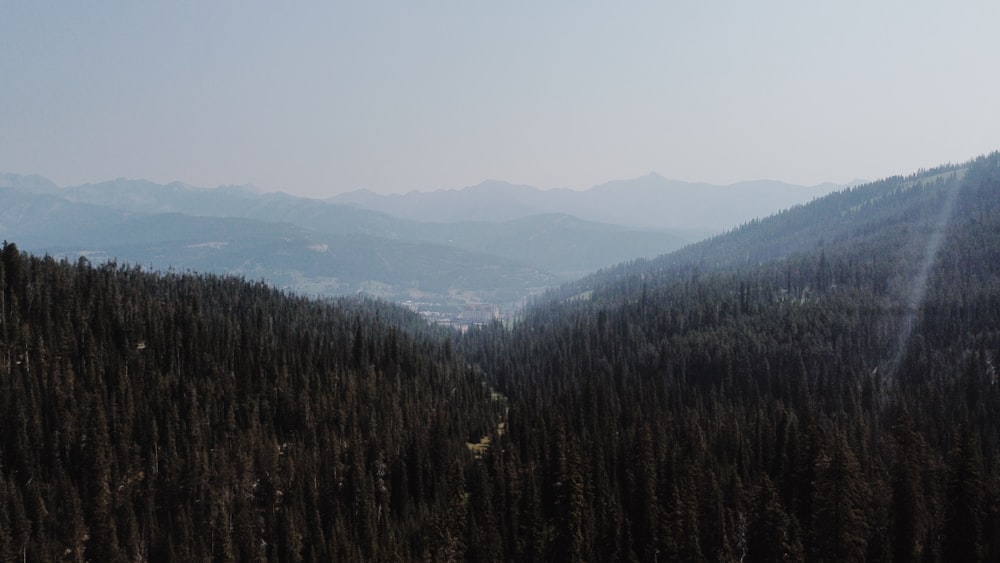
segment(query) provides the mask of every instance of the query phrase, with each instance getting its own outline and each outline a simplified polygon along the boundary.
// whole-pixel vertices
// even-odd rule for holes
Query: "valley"
[[[344,198],[351,205],[229,186],[206,190],[177,182],[163,185],[147,181],[120,179],[97,184],[60,187],[40,176],[0,175],[0,194],[7,204],[0,212],[0,237],[18,241],[25,250],[74,260],[81,255],[96,263],[111,260],[151,269],[223,274],[265,282],[293,293],[321,297],[361,294],[394,302],[423,302],[426,312],[442,318],[468,307],[491,305],[512,316],[530,299],[551,288],[622,261],[659,256],[722,228],[728,218],[702,210],[714,196],[748,189],[747,197],[761,200],[754,206],[738,206],[745,218],[779,209],[782,203],[801,202],[834,188],[828,185],[809,188],[771,183],[761,191],[744,186],[718,187],[677,183],[654,176],[618,184],[632,193],[627,207],[617,207],[616,219],[626,225],[647,225],[637,228],[588,219],[566,213],[609,206],[603,185],[584,191],[547,192],[524,186],[512,191],[504,188],[487,195],[481,186],[406,196],[419,201],[387,206],[371,201],[372,209],[359,208],[356,199]],[[657,223],[634,215],[658,207],[668,212]],[[528,198],[508,209],[495,204],[496,198]],[[634,204],[643,197],[652,198],[648,206]],[[550,200],[546,205],[527,201]]]
[[[328,563],[953,563],[1000,562],[1000,77],[1000,2],[173,2],[3,2],[0,18],[0,563]]]
[[[30,255],[8,240],[0,259],[0,559],[163,560],[183,559],[568,561],[713,560],[988,561],[1000,554],[999,393],[995,369],[1000,347],[1000,152],[972,160],[842,190],[659,256],[630,260],[538,292],[513,316],[476,293],[459,294],[454,305],[414,292],[400,305],[362,294],[317,298],[232,275],[146,268],[120,262]],[[239,228],[258,249],[277,231],[316,257],[335,251],[290,223],[267,227],[244,217],[205,222],[194,216],[144,216],[150,244],[180,221],[203,242],[183,244],[193,256],[235,246],[219,233]]]

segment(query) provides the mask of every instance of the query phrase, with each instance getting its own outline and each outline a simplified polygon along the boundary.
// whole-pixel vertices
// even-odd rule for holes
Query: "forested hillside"
[[[747,225],[675,254],[609,269],[538,300],[513,327],[496,323],[461,335],[424,326],[415,316],[380,302],[345,300],[319,302],[285,295],[258,283],[210,276],[154,275],[132,268],[30,257],[5,244],[0,272],[0,560],[266,560],[275,561],[997,561],[1000,552],[1000,152],[966,163],[860,186]]]
[[[964,165],[878,183],[837,194],[651,263],[636,263],[599,275],[557,297],[574,297],[537,305],[512,333],[496,326],[468,338],[469,350],[510,400],[509,422],[487,457],[484,470],[497,507],[495,545],[512,560],[977,561],[1000,559],[1000,394],[996,369],[1000,347],[1000,154]]]
[[[455,533],[453,505],[461,499],[467,435],[481,435],[495,422],[494,404],[476,372],[453,353],[446,338],[432,338],[416,317],[375,301],[322,303],[287,296],[263,285],[213,277],[157,276],[109,264],[95,269],[82,260],[75,265],[21,255],[13,244],[6,244],[0,268],[0,561],[392,560],[431,557],[451,547]]]

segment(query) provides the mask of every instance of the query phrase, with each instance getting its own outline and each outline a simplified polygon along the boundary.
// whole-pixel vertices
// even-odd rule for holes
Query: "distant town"
[[[417,302],[409,300],[402,303],[403,306],[420,315],[430,323],[453,328],[464,333],[471,327],[485,325],[495,321],[502,321],[511,318],[513,311],[503,311],[498,305],[488,304],[465,305],[457,312],[440,310],[439,304],[427,302]]]

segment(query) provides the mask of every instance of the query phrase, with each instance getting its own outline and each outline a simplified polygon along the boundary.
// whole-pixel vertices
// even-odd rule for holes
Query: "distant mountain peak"
[[[0,187],[11,188],[36,192],[41,193],[50,193],[58,191],[59,187],[50,180],[42,176],[35,174],[24,175],[11,173],[0,173]]]

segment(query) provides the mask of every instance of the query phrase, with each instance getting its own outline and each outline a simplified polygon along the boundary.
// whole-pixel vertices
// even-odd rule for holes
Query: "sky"
[[[0,1],[0,172],[43,175],[63,186],[127,177],[204,186],[251,184],[263,190],[322,197],[363,188],[383,193],[462,188],[490,178],[545,188],[581,188],[655,172],[671,179],[727,184],[745,180],[771,179],[806,185],[880,179],[1000,150],[999,1],[713,1],[593,2],[585,1],[262,2],[252,0]]]

